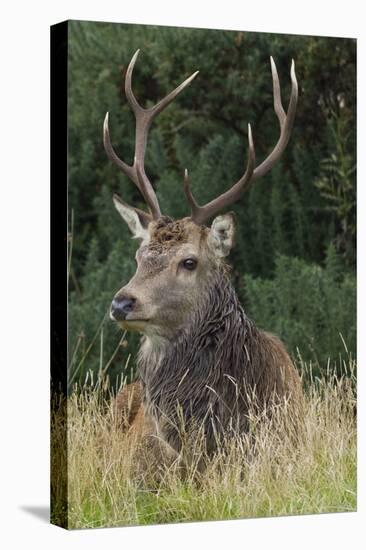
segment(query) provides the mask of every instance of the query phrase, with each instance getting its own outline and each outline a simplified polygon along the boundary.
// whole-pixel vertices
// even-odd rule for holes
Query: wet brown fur
[[[145,449],[153,450],[149,460],[160,461],[168,456],[173,459],[183,452],[182,443],[184,436],[180,425],[183,420],[185,430],[195,433],[194,424],[203,427],[205,438],[205,449],[210,455],[217,447],[221,438],[231,431],[235,435],[246,430],[249,408],[255,404],[260,411],[287,399],[291,404],[294,417],[298,416],[302,401],[302,390],[299,376],[283,344],[276,336],[258,329],[246,315],[229,280],[225,262],[212,263],[207,286],[195,308],[190,314],[189,323],[176,333],[174,339],[155,348],[148,344],[148,339],[143,335],[138,364],[139,380],[125,387],[117,397],[115,403],[123,429],[137,434]],[[189,226],[186,219],[175,221],[166,217],[151,224],[148,249],[159,257],[161,253],[173,252],[190,239]],[[200,243],[208,233],[209,229],[195,226]]]
[[[149,249],[154,249],[159,247],[169,248],[188,241],[189,234],[187,230],[187,225],[184,220],[174,220],[165,216],[152,224],[150,235]]]

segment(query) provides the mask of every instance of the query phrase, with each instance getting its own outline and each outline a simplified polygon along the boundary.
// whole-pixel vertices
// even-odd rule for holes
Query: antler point
[[[187,79],[183,84],[187,85],[198,75],[199,71],[198,70],[195,72],[189,77]]]
[[[271,55],[270,58],[271,68],[272,74],[277,74],[277,70],[275,62],[273,57]]]
[[[131,87],[131,83],[132,73],[140,50],[138,48],[134,54],[128,66],[126,74],[126,82],[125,86]],[[131,92],[132,94],[132,89]]]
[[[108,139],[109,131],[109,113],[107,110],[103,124],[103,131],[104,139]]]
[[[252,124],[248,123],[248,136],[249,144],[252,145],[253,141],[251,125]]]
[[[295,71],[295,63],[294,59],[292,59],[291,66],[291,76],[296,78]]]

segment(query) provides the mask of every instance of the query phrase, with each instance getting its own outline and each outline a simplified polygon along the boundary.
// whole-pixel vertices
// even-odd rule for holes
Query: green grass
[[[176,465],[162,466],[162,478],[158,484],[151,481],[151,472],[136,468],[141,452],[134,437],[121,433],[113,408],[104,391],[84,389],[68,398],[68,502],[67,523],[69,528],[83,528],[229,519],[347,511],[356,511],[356,433],[355,404],[355,377],[349,372],[347,377],[336,378],[334,374],[311,382],[305,396],[305,420],[295,439],[286,426],[286,414],[276,414],[271,418],[262,419],[256,430],[255,445],[248,436],[229,441],[225,452],[220,450],[199,478],[189,471],[183,480]]]

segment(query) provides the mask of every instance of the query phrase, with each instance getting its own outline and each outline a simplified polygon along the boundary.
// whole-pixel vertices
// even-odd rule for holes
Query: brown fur
[[[150,249],[163,248],[169,248],[183,242],[187,242],[188,238],[187,224],[182,220],[173,220],[168,217],[162,217],[157,221],[152,223],[151,226],[149,247]]]
[[[257,388],[257,395],[261,396],[261,403],[269,403],[273,395],[279,397],[288,398],[293,401],[298,412],[301,406],[303,397],[302,392],[300,378],[282,342],[273,334],[266,332],[262,332],[262,341],[261,339],[263,358],[270,367],[267,377],[260,379]],[[125,386],[117,395],[115,401],[115,408],[123,431],[135,429],[142,437],[146,432],[146,422],[143,401],[143,391],[140,379]],[[277,370],[276,365],[283,366]]]
[[[148,241],[141,246],[137,254],[138,267],[133,279],[117,294],[134,297],[135,307],[121,326],[141,331],[143,335],[138,362],[139,381],[125,388],[116,399],[116,406],[122,419],[123,428],[138,434],[143,447],[152,451],[150,456],[159,461],[169,454],[170,459],[181,456],[190,461],[186,445],[188,435],[191,441],[197,439],[199,429],[204,435],[204,453],[212,454],[228,435],[237,436],[248,430],[248,416],[253,406],[260,412],[286,400],[291,403],[293,417],[297,417],[302,401],[300,378],[282,342],[272,334],[260,331],[246,315],[230,282],[227,267],[222,258],[230,250],[234,233],[231,219],[228,215],[217,220],[216,229],[200,227],[188,219],[174,221],[166,217],[150,224]],[[187,257],[198,258],[197,268],[191,272],[184,269],[181,262]]]
[[[115,401],[115,411],[118,416],[118,420],[121,424],[122,430],[127,430],[134,426],[136,427],[139,424],[144,421],[143,415],[143,411],[141,407],[142,401],[142,389],[140,383],[137,381],[125,386],[117,395]]]

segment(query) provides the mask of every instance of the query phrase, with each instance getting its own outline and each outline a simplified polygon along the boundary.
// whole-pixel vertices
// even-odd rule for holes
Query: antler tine
[[[195,223],[202,224],[221,210],[240,199],[241,195],[250,183],[254,169],[255,163],[255,151],[250,123],[248,126],[248,155],[247,166],[244,175],[227,191],[201,208],[195,200],[192,194],[189,186],[188,171],[185,169],[184,186],[184,191],[191,208],[191,217]]]
[[[105,116],[103,127],[103,137],[104,147],[106,152],[109,159],[114,163],[136,183],[135,179],[135,175],[132,167],[128,165],[119,158],[115,152],[113,147],[111,143],[109,129],[109,112],[107,112]]]
[[[176,88],[154,106],[147,109],[143,108],[138,102],[132,91],[132,75],[135,63],[137,59],[140,50],[137,50],[132,58],[126,73],[125,86],[125,92],[129,103],[135,115],[143,113],[147,119],[149,119],[150,124],[155,116],[161,112],[164,108],[168,106],[183,89],[189,85],[192,80],[196,77],[199,71],[195,72]]]
[[[287,115],[282,107],[280,85],[278,75],[275,63],[271,56],[271,66],[273,82],[274,108],[280,124],[280,136],[278,141],[271,153],[269,155],[254,171],[252,180],[254,181],[268,172],[279,158],[286,147],[290,137],[295,117],[298,95],[298,86],[295,71],[295,63],[292,59],[291,68],[291,83],[292,81],[291,94],[288,108]]]
[[[298,96],[298,88],[295,71],[295,64],[293,59],[291,66],[291,77],[292,85],[290,101],[287,113],[283,109],[281,98],[280,84],[275,63],[272,57],[270,58],[273,84],[274,109],[280,124],[280,136],[277,143],[272,151],[264,161],[255,169],[255,154],[250,124],[248,127],[248,136],[249,146],[247,167],[245,173],[239,181],[226,192],[204,206],[200,207],[195,200],[190,190],[187,171],[185,172],[184,185],[184,190],[192,211],[191,218],[198,224],[202,224],[222,209],[239,200],[244,190],[248,188],[251,183],[268,172],[279,158],[282,154],[289,140],[295,116]]]
[[[107,155],[135,184],[139,189],[143,196],[149,208],[154,219],[160,217],[161,213],[157,198],[150,181],[145,172],[144,162],[147,142],[148,132],[154,117],[158,114],[173,101],[178,94],[193,80],[198,73],[198,70],[153,107],[146,109],[141,106],[134,95],[132,89],[132,73],[140,50],[137,50],[131,60],[126,73],[125,84],[125,91],[128,102],[135,115],[136,123],[135,152],[133,166],[128,165],[119,158],[112,147],[110,139],[108,123],[109,120],[107,112],[104,123],[104,144]]]

